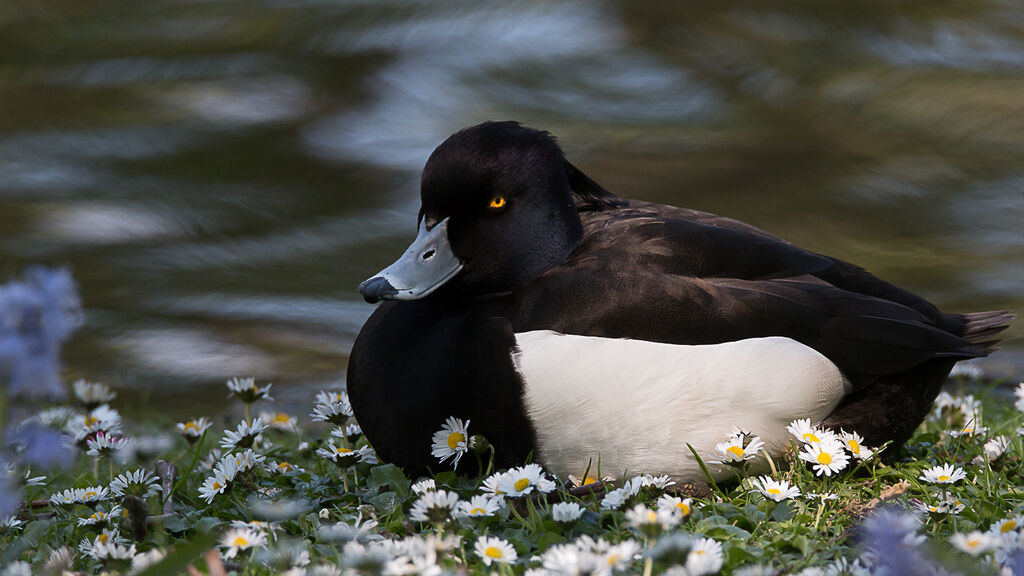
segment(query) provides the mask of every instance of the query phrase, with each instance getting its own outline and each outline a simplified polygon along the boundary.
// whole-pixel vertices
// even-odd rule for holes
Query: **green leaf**
[[[393,464],[385,464],[383,465],[374,467],[371,471],[371,480],[375,488],[384,486],[388,486],[404,499],[409,496],[411,483],[406,477],[402,470]]]
[[[175,545],[175,549],[161,561],[140,572],[137,576],[177,576],[186,572],[186,567],[205,551],[213,546],[217,539],[213,533],[203,533],[197,535],[185,544],[179,543]]]
[[[46,532],[50,525],[47,521],[36,520],[26,525],[20,536],[14,539],[9,548],[5,551],[0,559],[0,565],[7,565],[15,560],[27,549],[36,548],[39,542]]]
[[[379,516],[384,516],[389,515],[400,508],[403,499],[398,496],[395,492],[385,492],[366,499],[372,505]]]

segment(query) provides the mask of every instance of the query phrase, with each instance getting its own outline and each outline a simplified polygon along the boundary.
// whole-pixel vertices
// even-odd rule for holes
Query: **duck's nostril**
[[[422,254],[421,259],[425,261],[428,260],[434,256],[436,252],[434,249],[430,249]]]

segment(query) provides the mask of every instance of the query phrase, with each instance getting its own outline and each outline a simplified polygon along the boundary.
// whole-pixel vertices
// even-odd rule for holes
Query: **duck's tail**
[[[999,335],[1007,329],[1016,316],[1011,310],[998,310],[955,315],[963,324],[962,338],[981,349],[986,356],[999,349],[997,345],[1000,339]]]

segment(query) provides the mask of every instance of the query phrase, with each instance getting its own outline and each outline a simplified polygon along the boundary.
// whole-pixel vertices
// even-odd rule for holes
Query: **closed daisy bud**
[[[551,510],[552,518],[556,521],[565,523],[577,520],[582,516],[584,509],[578,503],[572,502],[561,502],[553,505]]]

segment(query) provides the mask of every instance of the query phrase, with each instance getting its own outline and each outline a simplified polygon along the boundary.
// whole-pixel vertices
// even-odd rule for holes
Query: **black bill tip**
[[[359,285],[358,289],[367,303],[375,303],[381,301],[387,296],[397,294],[397,290],[384,278],[380,276],[376,276],[365,281]]]

